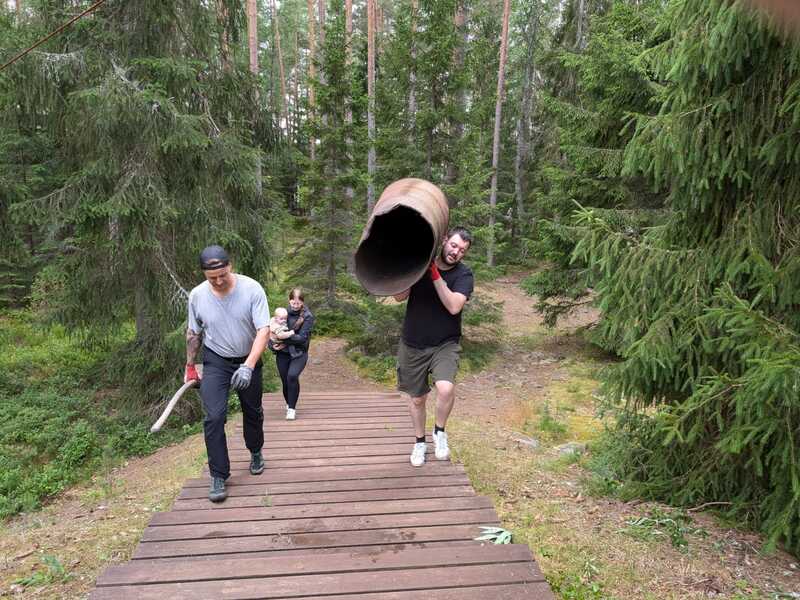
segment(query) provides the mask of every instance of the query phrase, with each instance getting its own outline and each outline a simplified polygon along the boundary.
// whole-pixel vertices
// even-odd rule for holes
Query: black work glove
[[[242,364],[233,375],[231,382],[231,387],[235,390],[244,390],[250,385],[253,369],[244,364]]]

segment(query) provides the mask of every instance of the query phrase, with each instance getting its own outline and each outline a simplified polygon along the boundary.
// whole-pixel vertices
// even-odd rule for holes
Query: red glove
[[[434,281],[441,278],[438,268],[435,262],[432,262],[429,268],[431,280]]]
[[[192,380],[200,382],[200,377],[196,369],[195,364],[191,363],[186,363],[185,369],[184,382],[187,383]]]

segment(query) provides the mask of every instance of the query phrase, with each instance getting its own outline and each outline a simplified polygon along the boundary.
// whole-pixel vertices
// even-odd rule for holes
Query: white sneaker
[[[295,420],[296,418],[296,410],[287,407],[286,414],[286,420]]]
[[[435,450],[435,456],[437,460],[447,460],[450,455],[446,432],[442,431],[442,432],[432,434]]]
[[[415,443],[412,452],[410,456],[410,461],[412,466],[419,467],[425,464],[425,456],[427,449],[427,444],[424,442],[418,442],[420,443]]]

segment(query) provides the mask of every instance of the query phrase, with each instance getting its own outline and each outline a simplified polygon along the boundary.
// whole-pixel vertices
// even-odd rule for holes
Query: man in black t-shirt
[[[426,399],[430,389],[427,376],[432,375],[437,394],[435,427],[433,433],[436,459],[443,460],[450,458],[445,426],[454,403],[454,384],[461,347],[461,313],[473,290],[474,280],[471,270],[461,262],[472,243],[472,236],[466,228],[458,227],[450,230],[439,254],[431,264],[428,275],[424,276],[407,291],[395,296],[398,301],[408,300],[397,360],[398,389],[411,397],[409,406],[416,439],[410,458],[412,466],[423,466],[427,447],[425,441]]]

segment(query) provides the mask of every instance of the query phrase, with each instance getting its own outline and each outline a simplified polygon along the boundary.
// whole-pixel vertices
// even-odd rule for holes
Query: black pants
[[[305,352],[300,356],[293,358],[286,352],[276,352],[276,364],[282,383],[282,390],[284,398],[289,407],[295,410],[300,392],[299,377],[306,365],[309,353]]]
[[[203,369],[200,391],[205,413],[204,430],[210,473],[212,477],[228,478],[230,474],[230,465],[225,430],[230,383],[233,374],[247,357],[231,358],[222,357],[205,347]],[[252,452],[259,452],[264,444],[262,394],[262,364],[260,360],[254,369],[250,385],[245,389],[237,392],[239,397],[243,414],[243,430],[246,447]]]

